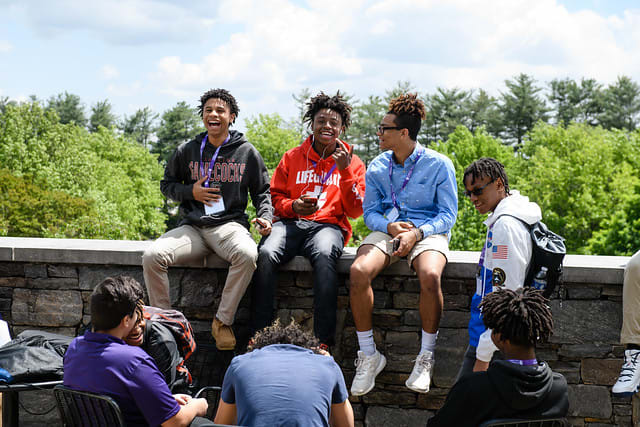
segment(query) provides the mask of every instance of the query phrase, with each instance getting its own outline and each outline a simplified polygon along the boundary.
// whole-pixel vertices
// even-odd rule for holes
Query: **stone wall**
[[[475,252],[452,252],[442,282],[445,304],[436,353],[436,362],[432,389],[426,396],[411,392],[403,386],[420,346],[420,321],[418,311],[419,283],[405,263],[399,263],[385,270],[373,285],[375,295],[374,328],[376,343],[388,359],[387,366],[377,379],[377,387],[364,397],[352,399],[358,425],[375,426],[424,426],[427,420],[442,404],[458,370],[467,341],[466,327],[469,316],[469,303],[475,288],[474,275],[479,254]],[[640,405],[637,395],[632,400],[612,398],[611,391],[622,363],[623,347],[618,343],[621,320],[621,298],[623,269],[628,257],[566,256],[564,285],[551,300],[555,323],[555,332],[550,342],[538,349],[539,358],[548,361],[553,369],[564,374],[569,384],[570,418],[572,425],[638,425]],[[48,330],[74,336],[88,321],[88,297],[94,286],[106,276],[126,273],[142,282],[141,255],[149,242],[0,238],[0,313],[10,324],[14,335],[26,329]],[[170,269],[172,305],[186,313],[192,323],[201,348],[211,349],[210,323],[218,303],[226,275],[226,263],[213,255],[200,264],[176,266]],[[313,294],[309,263],[304,258],[297,258],[282,268],[279,279],[277,314],[282,320],[295,319],[311,328]],[[357,348],[354,325],[348,306],[348,270],[355,253],[348,249],[339,264],[340,282],[337,344],[333,350],[334,357],[342,367],[349,387],[354,373],[354,360]],[[31,392],[20,395],[23,406],[40,412],[51,407],[50,392]],[[249,300],[245,296],[234,326],[241,349],[248,339]],[[32,416],[21,411],[22,425],[57,424],[55,411],[46,416]],[[230,352],[222,352],[217,359],[224,365],[234,355]],[[224,370],[223,365],[215,371],[220,380]]]

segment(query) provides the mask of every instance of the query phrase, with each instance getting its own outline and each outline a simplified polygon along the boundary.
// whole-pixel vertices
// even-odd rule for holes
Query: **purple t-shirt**
[[[236,404],[237,414],[237,424],[255,426],[328,426],[331,406],[343,402],[349,397],[342,372],[332,357],[315,354],[310,350],[293,345],[283,344],[275,344],[235,357],[228,368],[224,378],[221,397],[225,403]]]
[[[117,402],[127,425],[144,425],[157,426],[174,416],[180,409],[152,358],[139,347],[129,346],[122,340],[110,335],[87,331],[84,336],[74,338],[64,356],[64,385],[73,389],[109,395]]]

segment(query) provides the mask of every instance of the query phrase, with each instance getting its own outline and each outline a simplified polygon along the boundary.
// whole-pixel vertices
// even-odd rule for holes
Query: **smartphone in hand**
[[[393,252],[395,252],[399,249],[400,243],[400,239],[395,238],[391,240],[392,244]]]
[[[318,200],[317,197],[307,196],[303,196],[300,198],[304,201],[302,202],[309,203],[315,205],[316,205]]]

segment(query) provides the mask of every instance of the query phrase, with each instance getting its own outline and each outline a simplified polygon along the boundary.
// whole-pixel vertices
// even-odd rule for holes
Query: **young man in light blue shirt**
[[[373,232],[362,242],[350,271],[350,303],[356,327],[360,349],[356,363],[356,373],[350,392],[356,396],[367,394],[375,385],[375,378],[386,364],[386,359],[376,348],[373,338],[372,319],[374,297],[371,281],[386,267],[404,257],[416,272],[421,286],[419,305],[422,327],[421,349],[406,385],[411,390],[428,393],[434,361],[433,355],[443,304],[440,278],[447,261],[449,236],[457,215],[457,188],[453,163],[445,156],[424,147],[416,141],[421,122],[425,117],[425,107],[415,94],[405,94],[391,101],[389,109],[378,128],[380,148],[385,151],[374,159],[367,170],[364,206],[364,221]]]

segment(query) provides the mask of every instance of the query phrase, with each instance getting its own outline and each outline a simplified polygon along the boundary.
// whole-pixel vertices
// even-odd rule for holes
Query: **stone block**
[[[61,289],[59,290],[68,289],[68,290],[75,289],[79,289],[78,280],[73,278],[28,278],[27,281],[27,287],[33,289]]]
[[[450,279],[446,278],[441,281],[441,287],[443,291],[447,294],[459,294],[472,295],[475,290],[475,279],[464,280],[456,279]]]
[[[47,278],[47,269],[45,264],[26,264],[24,267],[24,274],[26,278]]]
[[[396,405],[411,406],[415,404],[416,400],[416,393],[410,392],[405,387],[406,392],[396,392],[381,390],[378,388],[374,388],[374,390],[362,397],[363,402],[368,405]],[[372,409],[368,408],[367,413]]]
[[[137,280],[139,283],[144,285],[144,281],[141,267],[137,267],[129,266],[125,267],[121,266],[104,266],[82,266],[78,268],[78,278],[80,290],[92,290],[107,277],[121,275],[125,275],[130,276]]]
[[[406,281],[404,278],[400,277],[386,277],[384,281],[386,290],[392,292],[397,292],[402,290],[404,286]],[[412,279],[408,279],[406,280],[410,280]]]
[[[24,268],[25,264],[13,262],[0,262],[0,277],[17,277],[24,276]]]
[[[568,386],[569,411],[567,416],[585,417],[583,418],[609,419],[613,412],[609,388],[601,386],[577,384]]]
[[[420,283],[418,278],[416,277],[405,278],[403,285],[403,288],[405,292],[417,294],[421,293],[420,292]]]
[[[54,327],[40,326],[36,327],[29,325],[15,325],[13,328],[13,336],[17,336],[26,330],[37,330],[66,336],[73,337],[77,336],[77,329],[74,327]]]
[[[374,290],[374,308],[380,309],[387,308],[391,308],[391,300],[390,293],[385,291],[379,290]],[[398,307],[393,307],[396,308]]]
[[[417,353],[413,354],[401,354],[394,352],[393,353],[385,352],[385,355],[387,359],[387,364],[384,371],[391,372],[398,372],[403,373],[408,376],[413,368],[414,363]]]
[[[50,326],[54,327],[67,326],[76,326],[81,322],[83,309],[81,295],[79,291],[59,290],[38,290],[16,289],[14,292],[14,298],[11,313],[14,324],[18,324],[38,326]]]
[[[212,305],[216,299],[221,297],[223,286],[217,282],[217,276],[214,274],[209,274],[205,271],[189,271],[183,277],[181,283],[181,296],[179,305],[182,307],[208,307]]]
[[[564,359],[575,360],[580,360],[584,358],[605,358],[612,350],[612,345],[593,343],[591,344],[562,344],[558,350],[558,355]]]
[[[444,298],[444,310],[469,310],[470,306],[471,297],[467,295],[459,294],[447,294]]]
[[[433,395],[432,390],[427,394],[420,394],[417,399],[416,406],[419,409],[426,409],[431,410],[435,412],[443,406],[446,399],[446,395],[442,396]]]
[[[404,325],[413,326],[421,326],[421,319],[420,314],[418,310],[406,310],[404,313],[404,319],[403,321]]]
[[[584,384],[590,384],[612,386],[617,380],[623,361],[615,359],[583,359],[581,366],[581,373]]]
[[[76,268],[72,266],[66,265],[61,265],[51,264],[47,266],[47,273],[48,277],[67,278],[78,278],[78,272]]]
[[[0,298],[0,312],[6,312],[11,310],[12,299],[10,298]]]
[[[419,305],[419,294],[413,293],[402,292],[398,292],[393,294],[393,307],[397,309],[410,309],[417,310]]]
[[[0,287],[0,298],[7,298],[11,299],[13,295],[13,288],[7,287]]]
[[[470,314],[469,312],[451,311],[444,311],[441,320],[440,327],[445,328],[466,328],[469,322]]]
[[[404,312],[400,310],[386,309],[378,309],[373,311],[373,322],[374,324],[386,327],[392,327],[399,326],[403,324],[403,316]]]
[[[313,286],[313,279],[311,274],[307,272],[301,272],[296,275],[295,280],[296,286],[304,288],[312,288]]]
[[[619,404],[615,404],[614,403],[613,408],[614,415],[619,416],[629,416],[629,418],[632,414],[632,407],[630,404],[624,405]]]
[[[596,343],[617,343],[619,339],[619,333],[621,325],[621,305],[610,301],[567,300],[563,302],[561,308],[558,299],[550,302],[554,319],[554,333],[551,337],[550,342],[567,344]]]
[[[25,278],[19,277],[0,277],[0,287],[21,288],[27,288],[28,286],[27,281]]]
[[[313,309],[313,297],[300,297],[302,298],[287,297],[289,298],[283,299],[284,305],[293,309]],[[279,306],[283,306],[283,304],[279,304]]]
[[[576,384],[580,383],[580,362],[562,361],[547,361],[552,370],[561,374],[564,376],[568,384]],[[538,360],[543,360],[545,359],[538,358]]]
[[[575,300],[597,300],[600,298],[601,290],[601,286],[581,286],[578,285],[567,288],[568,298]]]
[[[385,337],[385,350],[390,353],[405,354],[412,354],[417,355],[420,349],[420,335],[413,332],[400,332],[388,331]]]
[[[409,409],[393,408],[382,406],[372,406],[367,409],[364,425],[368,427],[396,427],[400,426],[407,427],[425,427],[428,419],[433,416],[434,412],[430,411],[415,409]]]

